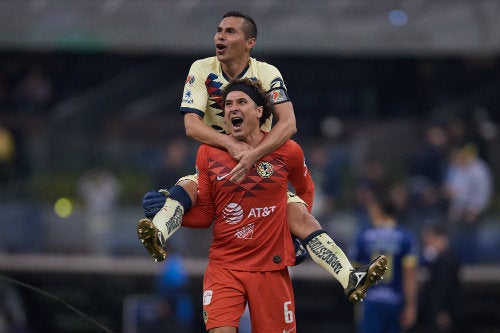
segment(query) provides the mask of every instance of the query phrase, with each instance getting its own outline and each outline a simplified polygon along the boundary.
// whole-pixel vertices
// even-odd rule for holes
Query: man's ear
[[[256,38],[249,38],[247,41],[247,46],[249,50],[252,50],[254,47],[256,43]]]
[[[263,106],[258,106],[258,118],[261,118],[263,114]]]

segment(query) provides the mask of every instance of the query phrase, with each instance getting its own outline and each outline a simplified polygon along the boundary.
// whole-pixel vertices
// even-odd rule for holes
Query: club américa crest
[[[266,178],[270,177],[273,173],[273,167],[271,163],[264,161],[263,161],[259,163],[256,169],[257,169],[258,176],[259,175],[264,178]]]

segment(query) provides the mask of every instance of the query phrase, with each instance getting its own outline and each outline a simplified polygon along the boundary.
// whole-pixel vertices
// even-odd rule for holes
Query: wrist
[[[264,156],[267,155],[266,151],[264,151],[262,145],[257,145],[259,146],[254,147],[250,150],[250,154],[253,156],[255,161],[257,161]]]
[[[224,135],[224,136],[221,143],[222,143],[220,147],[229,152],[233,146],[236,142],[236,139],[231,135]]]

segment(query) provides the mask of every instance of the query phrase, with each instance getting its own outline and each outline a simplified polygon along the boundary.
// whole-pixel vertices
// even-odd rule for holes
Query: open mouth
[[[243,122],[243,119],[240,117],[235,117],[231,119],[231,123],[234,128],[240,128]]]
[[[216,49],[219,51],[224,51],[226,48],[226,46],[222,44],[216,44]]]

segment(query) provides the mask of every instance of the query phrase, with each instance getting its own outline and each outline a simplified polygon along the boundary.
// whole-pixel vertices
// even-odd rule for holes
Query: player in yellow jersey
[[[296,133],[296,123],[293,106],[288,96],[282,75],[275,66],[253,59],[250,54],[256,43],[257,29],[255,22],[250,16],[234,11],[224,14],[214,37],[216,56],[195,61],[190,68],[185,84],[180,111],[184,116],[184,122],[187,135],[202,143],[227,150],[239,163],[226,175],[233,182],[240,182],[259,159],[274,151]],[[354,302],[361,300],[370,286],[381,279],[386,269],[386,258],[382,257],[376,259],[366,266],[354,269],[343,252],[310,213],[312,207],[308,207],[303,200],[289,192],[286,213],[291,233],[301,241],[295,239],[299,261],[305,257],[304,244],[314,261],[325,269],[340,282],[350,300]],[[147,219],[140,220],[137,227],[138,236],[155,261],[161,261],[166,258],[166,252],[163,248],[165,240],[180,227],[183,214],[196,204],[197,192],[197,180],[195,175],[180,178],[177,184],[166,190],[148,192],[143,199],[143,208]],[[261,128],[268,133],[258,146],[252,147],[228,135],[228,129],[224,121],[224,115],[220,90],[234,78],[247,78],[260,80],[264,89],[268,91],[270,101],[274,106],[274,124],[271,130],[271,121],[266,122]]]

